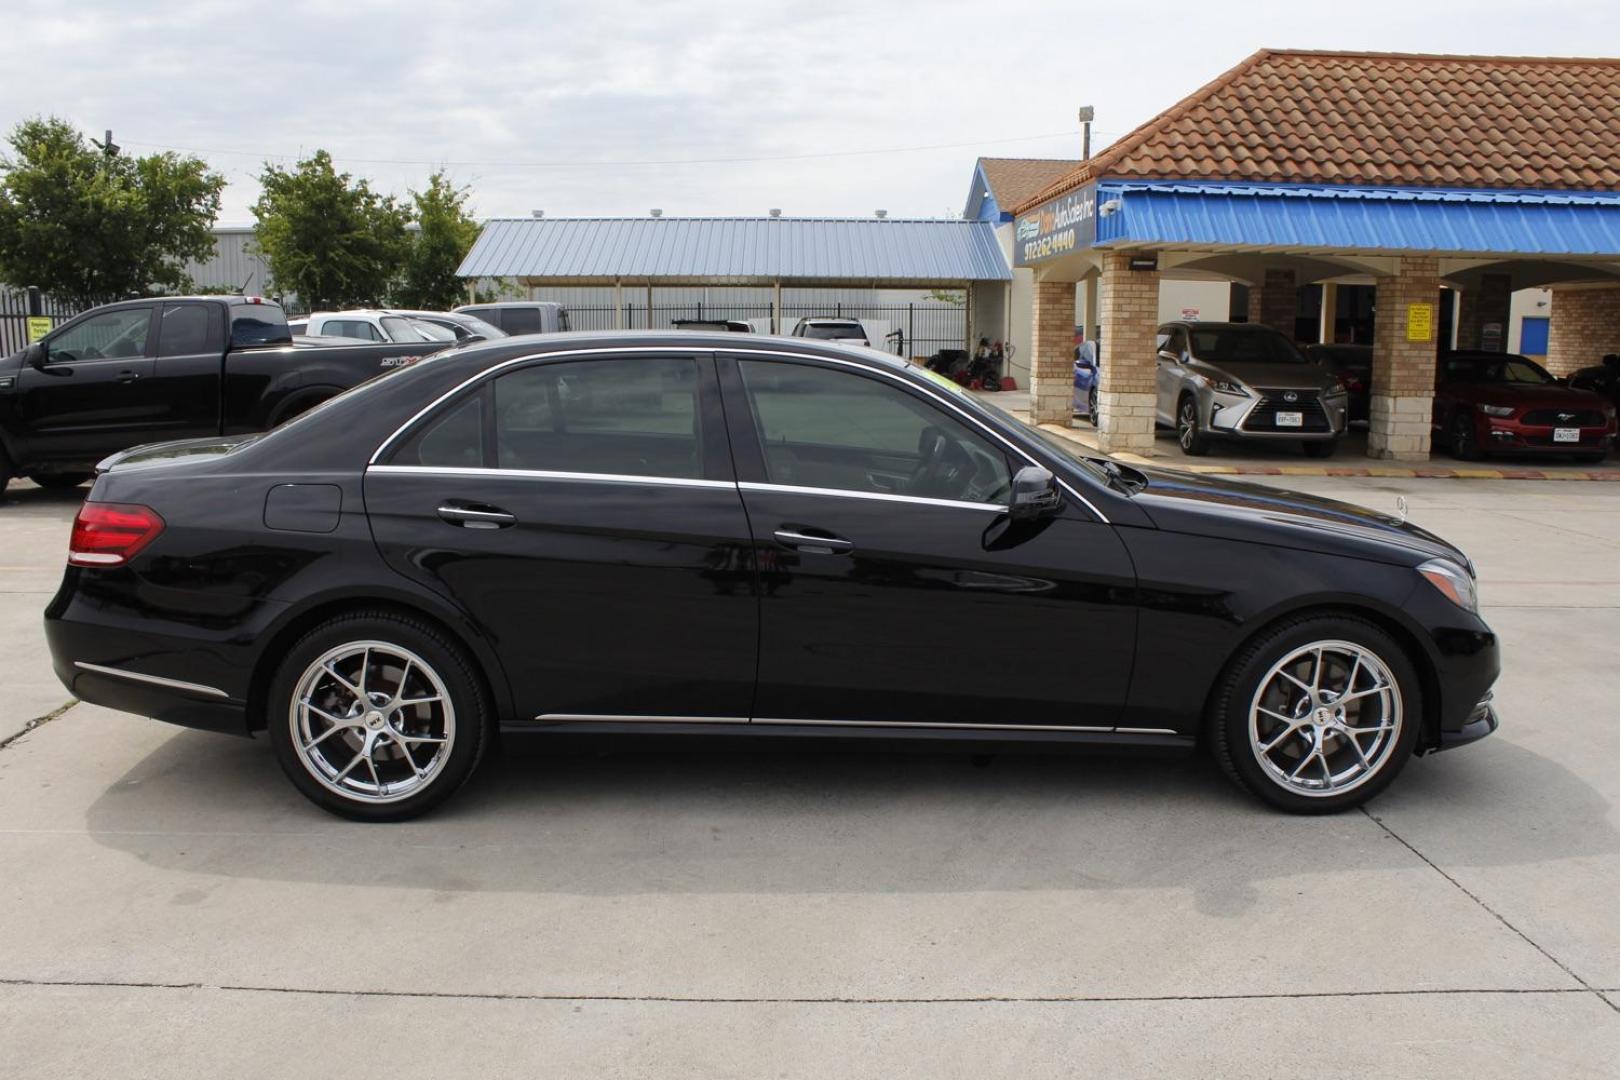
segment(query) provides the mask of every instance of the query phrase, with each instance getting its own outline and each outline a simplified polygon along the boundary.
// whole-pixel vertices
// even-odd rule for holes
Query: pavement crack
[[[12,735],[0,741],[0,751],[7,749],[14,743],[33,731],[58,718],[79,703],[77,699],[71,699],[55,709],[43,715],[27,721],[23,728]]]
[[[1399,843],[1507,929],[1550,961],[1579,985],[1582,992],[1593,994],[1619,1014],[1620,1006],[1608,998],[1602,990],[1594,986],[1471,890],[1395,831],[1380,818],[1363,806],[1357,809],[1390,837]]]
[[[193,990],[233,993],[300,995],[361,998],[457,1000],[475,1001],[636,1003],[690,1005],[818,1005],[841,1006],[890,1005],[1103,1004],[1190,1002],[1265,1001],[1442,996],[1560,996],[1588,994],[1590,988],[1484,988],[1476,987],[1325,991],[1130,995],[1085,994],[1065,995],[986,995],[919,997],[895,996],[713,996],[697,995],[422,991],[223,984],[196,982],[0,978],[0,986],[22,987],[157,990]]]

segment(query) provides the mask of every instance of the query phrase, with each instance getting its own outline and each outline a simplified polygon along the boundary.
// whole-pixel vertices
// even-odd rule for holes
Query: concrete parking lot
[[[57,582],[74,497],[16,485],[0,514],[0,978],[0,1076],[257,1076],[375,1071],[395,1077],[442,1076],[1613,1076],[1620,1057],[1620,671],[1620,485],[1543,482],[1285,478],[1287,485],[1387,508],[1405,494],[1413,520],[1461,543],[1478,561],[1487,615],[1504,640],[1503,730],[1478,746],[1413,762],[1393,789],[1364,811],[1321,820],[1282,817],[1244,796],[1205,762],[1014,754],[978,767],[957,754],[547,752],[543,745],[512,744],[444,811],[405,826],[362,826],[330,818],[297,796],[260,743],[194,733],[68,701],[48,669],[38,618]]]

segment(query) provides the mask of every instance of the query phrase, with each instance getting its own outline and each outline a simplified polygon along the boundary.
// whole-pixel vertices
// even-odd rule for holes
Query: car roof
[[[458,312],[464,312],[470,309],[486,310],[491,309],[542,307],[549,308],[560,308],[565,306],[558,302],[544,301],[500,301],[494,302],[459,305],[454,310]]]
[[[801,319],[800,321],[808,324],[812,323],[827,324],[852,324],[859,325],[861,320],[851,317],[837,317],[809,316]]]
[[[1273,333],[1282,333],[1274,328],[1261,323],[1244,323],[1225,321],[1187,320],[1166,320],[1161,326],[1179,326],[1194,330],[1237,330],[1241,332],[1252,332],[1259,331]]]
[[[477,356],[487,361],[492,353],[500,353],[504,359],[599,346],[605,347],[689,350],[694,348],[717,351],[765,351],[812,357],[819,355],[837,359],[857,360],[874,367],[905,370],[917,367],[905,359],[873,348],[840,344],[834,341],[761,334],[740,335],[730,331],[658,329],[654,330],[606,330],[520,335],[464,346],[453,351],[458,356]]]

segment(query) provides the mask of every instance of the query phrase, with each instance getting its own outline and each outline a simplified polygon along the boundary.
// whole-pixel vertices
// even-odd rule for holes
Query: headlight
[[[1514,407],[1481,404],[1478,407],[1481,412],[1488,416],[1503,418],[1511,416],[1516,411]]]
[[[1247,389],[1235,381],[1224,379],[1211,379],[1210,382],[1215,391],[1245,397],[1249,396]]]
[[[1477,586],[1472,576],[1462,567],[1447,559],[1436,559],[1423,564],[1416,569],[1433,586],[1458,606],[1471,613],[1478,613]]]

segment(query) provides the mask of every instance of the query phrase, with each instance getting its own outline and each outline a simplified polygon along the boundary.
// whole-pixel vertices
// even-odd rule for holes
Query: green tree
[[[215,243],[211,230],[226,180],[197,158],[164,153],[135,158],[96,149],[69,123],[55,118],[38,118],[17,124],[7,139],[12,153],[0,158],[0,279],[15,285],[37,285],[58,297],[83,303],[135,293],[183,291],[192,285],[183,265],[212,255]]]
[[[420,227],[412,243],[403,279],[397,292],[400,307],[448,310],[463,297],[463,284],[456,276],[456,271],[478,237],[480,226],[466,211],[468,188],[458,188],[441,172],[434,172],[425,191],[411,192],[416,219]]]
[[[410,208],[372,191],[368,182],[336,171],[329,153],[319,150],[290,170],[267,163],[259,178],[263,192],[254,206],[256,243],[267,260],[277,290],[294,291],[311,310],[334,307],[377,306],[389,303],[399,282],[410,247],[406,226],[411,221]]]

